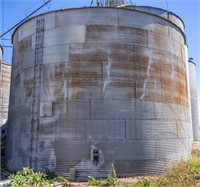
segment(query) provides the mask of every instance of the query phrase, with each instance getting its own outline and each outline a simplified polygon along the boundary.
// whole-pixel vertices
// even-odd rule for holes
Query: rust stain
[[[8,80],[2,79],[4,80],[0,80],[0,84],[2,85],[5,84],[9,85],[10,84],[10,80]]]
[[[15,76],[14,81],[14,85],[16,86],[20,84],[21,80],[21,74],[19,73]]]
[[[54,78],[57,80],[63,80],[63,77],[64,73],[63,72],[55,71]]]
[[[31,97],[32,95],[32,86],[28,86],[30,87],[26,87],[26,92],[25,90],[26,94],[26,97]]]
[[[74,99],[78,99],[85,98],[86,94],[83,93],[85,92],[76,92],[78,93],[74,93],[72,97]]]
[[[70,61],[68,64],[69,69],[70,67],[75,69],[76,71],[77,69],[78,68],[83,68],[87,67],[88,68],[93,67],[97,67],[101,68],[101,67],[103,63],[104,62],[100,60],[98,61],[84,61],[76,62]]]
[[[134,88],[134,81],[133,83],[131,82],[124,82],[126,81],[122,82],[123,81],[119,82],[112,82],[111,81],[110,86],[118,87],[119,88],[123,88],[127,87]]]
[[[19,47],[18,45],[18,51],[22,53],[28,50],[31,50],[32,44],[32,36],[29,36],[25,38],[18,43]]]
[[[78,80],[74,79],[70,81],[69,87],[78,88],[83,88],[93,86],[101,86],[104,84],[102,83],[100,84],[99,80],[91,80],[93,79],[87,80]]]
[[[148,41],[147,39],[148,35],[148,31],[143,29],[132,28],[128,27],[121,26],[101,25],[87,25],[87,38],[86,38],[88,42],[93,41],[99,42],[104,41],[108,41],[111,43],[133,43],[138,44],[145,45],[147,46]]]
[[[177,135],[181,135],[180,134],[184,129],[183,130],[183,126],[181,122],[182,121],[177,120],[179,121],[176,121],[176,127]]]
[[[31,97],[32,95],[32,91],[33,87],[32,89],[33,81],[33,79],[26,79],[28,80],[24,80],[24,85],[25,89],[26,97]]]
[[[94,53],[96,54],[91,54],[87,53],[89,54],[70,54],[70,61],[72,62],[76,61],[74,62],[87,61],[101,61],[99,60],[103,61],[106,61],[107,60],[107,56],[106,54],[102,54]]]
[[[138,47],[125,44],[113,44],[105,43],[100,46],[94,43],[89,43],[85,44],[76,44],[70,45],[70,51],[69,62],[66,70],[65,63],[55,64],[53,68],[54,70],[52,75],[51,73],[51,79],[60,80],[66,79],[70,80],[69,87],[72,88],[87,88],[96,86],[102,88],[105,74],[104,69],[108,59],[112,61],[110,76],[111,81],[109,84],[110,87],[121,88],[132,88],[134,92],[124,93],[127,97],[131,97],[139,99],[143,95],[144,83],[146,81],[147,94],[145,95],[144,100],[176,103],[180,104],[185,102],[186,84],[184,80],[186,75],[184,63],[174,64],[165,60],[169,54],[155,50],[155,54],[160,55],[164,59],[155,59],[151,65],[150,70],[148,70],[149,64],[149,57],[141,53],[142,47]],[[148,32],[141,29],[113,26],[87,25],[87,39],[95,41],[100,41],[106,32],[112,42],[113,36],[109,34],[115,30],[117,36],[121,37],[121,33],[125,39],[131,35],[139,37],[134,41],[139,42],[144,42],[144,38],[148,36]],[[73,98],[82,98],[86,96],[85,93],[80,90],[73,94]],[[152,33],[157,46],[161,46],[164,45],[163,41],[156,40],[161,36]],[[155,93],[155,83],[162,85],[162,93]],[[63,97],[62,88],[57,88],[56,86],[54,94]],[[27,48],[28,41],[24,40],[20,47],[21,50]],[[176,77],[171,78],[172,70]],[[172,54],[171,58],[175,59]],[[147,75],[147,70],[150,73]],[[173,94],[179,95],[177,97]],[[110,52],[107,52],[109,48]],[[93,70],[92,68],[97,68]]]
[[[99,72],[100,73],[96,72],[86,72],[77,71],[73,72],[66,72],[64,76],[64,77],[68,79],[71,78],[91,78],[98,79],[102,78],[102,74]]]

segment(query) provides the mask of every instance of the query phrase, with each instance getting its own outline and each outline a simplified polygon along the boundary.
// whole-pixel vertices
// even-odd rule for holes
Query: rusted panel
[[[176,53],[176,57],[177,55],[178,57],[183,59],[182,49],[180,44],[179,44],[174,40],[170,38],[154,32],[149,32],[149,45],[152,47],[164,50],[164,51],[172,53]]]
[[[148,32],[144,30],[134,28],[134,29],[126,27],[106,26],[89,25],[91,26],[87,26],[87,41],[90,42],[94,42],[92,41],[98,42],[105,41],[109,41],[109,43],[134,43],[140,45],[147,45],[148,39],[147,40],[148,34]]]
[[[25,97],[30,103],[30,99],[32,99],[33,86],[32,87],[34,79],[33,78],[33,70],[34,69],[30,68],[25,70],[23,75],[24,77],[23,83],[25,92],[26,97],[25,95]]]
[[[71,78],[79,78],[77,79],[81,78],[85,79],[86,78],[101,79],[102,77],[101,71],[100,73],[96,72],[89,72],[85,71],[84,73],[84,71],[80,72],[77,70],[73,71],[75,72],[66,73],[65,76],[65,77],[70,79]]]
[[[104,83],[100,83],[100,81],[98,80],[90,79],[89,81],[79,80],[75,79],[74,81],[74,79],[70,79],[69,87],[76,88],[86,88],[92,86],[102,86],[100,85]]]
[[[96,54],[87,54],[89,55],[81,54],[75,54],[77,55],[70,54],[70,61],[77,61],[75,62],[82,61],[93,61],[98,60],[98,61],[100,60],[105,61],[107,60],[107,56],[106,58],[105,54],[98,53]]]
[[[29,36],[27,37],[22,40],[21,39],[19,43],[18,41],[18,46],[19,44],[18,48],[18,52],[21,53],[25,52],[26,51],[31,50],[32,42],[32,38],[33,37]]]

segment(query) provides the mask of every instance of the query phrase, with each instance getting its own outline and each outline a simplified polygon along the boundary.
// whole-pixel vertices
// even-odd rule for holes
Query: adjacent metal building
[[[11,70],[11,65],[3,61],[2,57],[3,53],[3,49],[1,45],[0,46],[0,127],[4,124],[6,123],[8,116],[9,97],[10,93],[10,88]]]
[[[200,140],[200,130],[199,117],[198,100],[197,88],[196,73],[196,64],[192,61],[194,60],[190,58],[189,61],[189,72],[190,88],[191,106],[192,121],[193,133],[193,140]]]
[[[25,166],[29,166],[37,170],[49,169],[64,175],[72,172],[70,176],[84,181],[89,175],[104,177],[110,172],[110,164],[114,162],[118,176],[124,176],[142,174],[157,174],[165,170],[172,162],[190,157],[191,151],[192,131],[191,127],[188,97],[188,86],[187,65],[188,61],[183,21],[177,16],[165,10],[151,7],[134,7],[117,8],[97,7],[61,10],[39,15],[27,21],[17,28],[13,35],[13,58],[11,92],[9,116],[9,136],[7,144],[7,158],[8,169],[17,170]]]

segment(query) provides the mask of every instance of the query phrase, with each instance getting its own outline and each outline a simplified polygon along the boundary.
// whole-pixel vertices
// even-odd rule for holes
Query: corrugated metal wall
[[[189,61],[189,72],[190,78],[189,76],[190,83],[190,87],[191,103],[191,107],[192,119],[193,135],[193,139],[196,140],[200,140],[200,131],[199,118],[198,101],[197,87],[196,74],[196,65],[193,61]]]
[[[13,56],[13,69],[11,91],[11,105],[9,113],[9,139],[7,148],[9,169],[13,170],[20,169],[24,166],[31,166],[38,170],[48,168],[62,174],[68,173],[70,168],[98,170],[108,168],[109,164],[114,162],[118,175],[125,175],[159,173],[163,171],[171,162],[189,157],[191,152],[191,127],[188,100],[188,90],[186,68],[187,59],[185,57],[185,40],[182,21],[173,14],[168,14],[166,18],[163,10],[145,7],[140,10],[105,8],[91,8],[73,9],[53,12],[36,17],[26,22],[17,29],[13,36],[14,51]],[[92,164],[91,151],[94,147],[100,150],[98,166]],[[44,32],[38,33],[36,21],[45,19],[45,27]],[[38,38],[44,34],[44,38],[38,43]],[[43,57],[38,62],[36,54]],[[32,118],[37,111],[37,120]]]
[[[7,121],[8,115],[9,98],[10,92],[10,87],[11,69],[11,65],[8,64],[2,60],[2,50],[0,45],[0,126],[2,126]]]

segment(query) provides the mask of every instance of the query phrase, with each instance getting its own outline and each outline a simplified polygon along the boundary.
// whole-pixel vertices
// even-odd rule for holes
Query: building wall
[[[11,105],[9,113],[9,138],[7,149],[9,169],[14,170],[20,169],[25,166],[30,166],[38,170],[48,168],[62,174],[67,174],[72,167],[80,170],[80,166],[91,168],[97,171],[113,162],[117,170],[118,175],[125,175],[159,173],[165,170],[171,162],[189,157],[191,152],[191,128],[188,98],[188,91],[186,67],[184,27],[182,21],[173,14],[168,15],[168,19],[163,16],[163,10],[153,9],[156,13],[150,13],[144,10],[105,8],[82,8],[56,11],[33,18],[20,26],[13,35],[13,43],[14,47],[11,92]],[[101,152],[98,166],[92,166],[91,150],[95,147]],[[45,30],[36,35],[36,20],[45,19]]]

